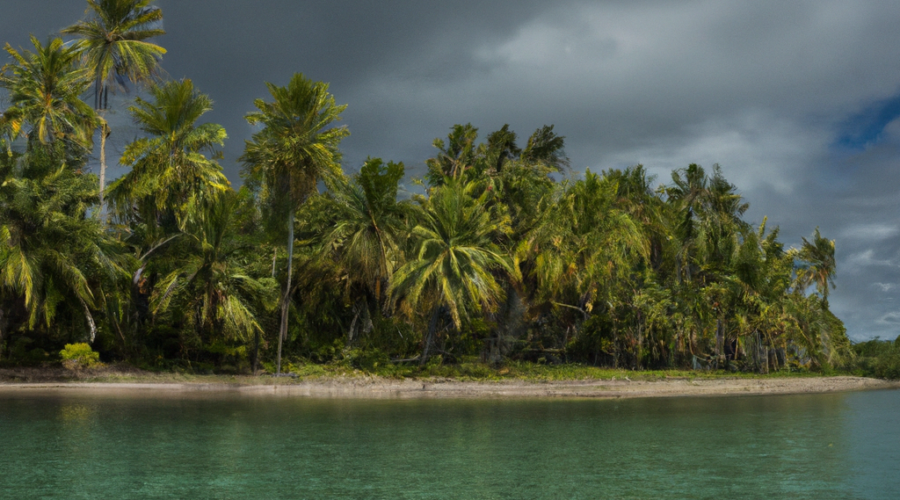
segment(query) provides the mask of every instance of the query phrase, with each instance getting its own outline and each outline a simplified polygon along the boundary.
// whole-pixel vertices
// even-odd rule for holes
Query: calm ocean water
[[[0,498],[413,498],[811,498],[900,498],[900,390],[818,395],[589,401],[429,400],[370,401],[228,396],[154,397],[0,394]]]

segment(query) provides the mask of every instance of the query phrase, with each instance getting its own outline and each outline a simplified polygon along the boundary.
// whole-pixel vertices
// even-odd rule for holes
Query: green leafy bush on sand
[[[66,344],[64,349],[60,351],[64,366],[71,369],[89,368],[101,365],[99,359],[99,353],[93,351],[90,345],[86,343],[78,343],[74,344]]]

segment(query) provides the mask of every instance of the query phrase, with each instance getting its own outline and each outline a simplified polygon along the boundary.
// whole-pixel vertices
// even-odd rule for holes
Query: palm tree
[[[384,290],[395,270],[402,261],[403,238],[412,206],[408,203],[397,201],[398,184],[404,174],[403,163],[385,162],[378,158],[366,160],[359,173],[349,182],[343,177],[332,179],[329,183],[329,191],[324,199],[324,211],[329,222],[327,231],[322,240],[327,250],[334,252],[348,278],[347,285],[362,285],[379,306],[383,305]],[[348,333],[348,341],[352,341],[357,325],[357,319],[361,313],[368,319],[368,304],[361,297],[354,307],[356,313]]]
[[[277,285],[273,278],[255,278],[247,271],[246,258],[256,247],[236,234],[240,201],[237,193],[229,190],[208,204],[192,204],[189,208],[193,213],[184,225],[184,233],[163,253],[156,257],[157,265],[171,270],[156,285],[151,302],[156,316],[166,313],[180,316],[188,326],[208,338],[217,334],[224,340],[249,341],[251,335],[262,332],[257,317],[258,313],[277,302]]]
[[[287,334],[288,313],[290,302],[294,236],[294,221],[296,211],[309,195],[317,191],[317,183],[324,177],[342,175],[338,147],[341,140],[349,134],[346,128],[333,126],[347,105],[336,105],[326,83],[314,82],[298,73],[294,75],[285,88],[266,83],[273,102],[257,99],[254,103],[259,111],[248,114],[246,118],[251,125],[262,125],[262,129],[247,142],[241,159],[245,165],[244,175],[252,185],[264,186],[265,201],[274,211],[287,218],[288,246],[287,275],[283,298],[277,360],[277,376],[281,371],[281,354],[283,341]]]
[[[615,206],[617,184],[588,170],[583,178],[548,202],[551,206],[545,209],[541,222],[523,243],[520,249],[521,257],[531,259],[540,294],[548,301],[559,301],[589,312],[594,302],[607,297],[613,289],[610,285],[618,278],[629,272],[636,262],[648,256],[648,243],[640,227],[628,213]]]
[[[435,139],[432,145],[440,151],[436,157],[426,160],[428,171],[426,177],[430,185],[437,186],[443,184],[445,178],[458,178],[467,168],[471,167],[476,158],[476,142],[478,130],[470,124],[453,126],[446,143],[440,139]]]
[[[20,299],[28,315],[27,328],[32,329],[42,322],[47,329],[53,325],[58,312],[68,307],[84,317],[87,323],[90,343],[94,341],[98,329],[91,312],[105,301],[103,282],[112,282],[124,272],[115,259],[120,252],[119,245],[106,235],[97,219],[85,215],[90,206],[96,203],[96,188],[93,180],[59,163],[45,149],[39,148],[21,158],[4,161],[0,173],[0,249],[0,287]]]
[[[19,52],[7,44],[4,49],[15,61],[4,66],[0,75],[0,86],[8,90],[11,109],[4,112],[4,119],[14,136],[22,129],[27,130],[30,141],[46,145],[56,141],[78,151],[85,150],[90,144],[90,134],[96,119],[95,113],[79,98],[90,85],[90,73],[75,66],[79,54],[73,49],[65,47],[61,39],[57,38],[51,40],[45,45],[32,35],[31,41],[35,48],[34,52],[27,51]]]
[[[835,249],[835,242],[821,236],[818,226],[814,233],[812,242],[802,237],[803,244],[798,254],[801,264],[797,273],[797,288],[804,291],[809,285],[814,284],[826,303],[829,293],[829,288],[835,288],[834,279],[836,264],[834,253]]]
[[[668,201],[675,206],[680,218],[676,230],[681,247],[678,254],[677,272],[680,278],[684,274],[689,282],[692,277],[692,270],[702,268],[713,269],[721,267],[728,259],[734,249],[735,235],[750,230],[749,225],[740,218],[750,207],[737,192],[736,187],[725,179],[718,165],[714,165],[712,177],[708,176],[702,167],[692,163],[688,168],[672,172],[675,185],[667,189]]]
[[[120,217],[147,224],[150,233],[154,233],[156,227],[161,224],[163,233],[170,233],[190,215],[187,208],[190,203],[210,202],[220,193],[228,189],[229,183],[217,161],[216,146],[222,146],[227,136],[223,127],[213,123],[197,124],[201,116],[212,109],[212,100],[195,89],[190,79],[179,81],[173,81],[150,89],[152,102],[139,98],[128,110],[138,125],[149,136],[132,141],[126,148],[120,163],[133,167],[131,171],[111,184],[108,191]]]
[[[90,72],[95,86],[94,109],[102,116],[107,108],[109,89],[123,88],[126,81],[133,83],[147,83],[152,81],[158,71],[158,66],[165,49],[146,40],[166,32],[155,26],[162,22],[162,11],[157,7],[150,5],[154,0],[87,0],[88,10],[93,16],[63,29],[61,33],[74,35],[80,39],[77,49],[81,53],[85,68]],[[104,204],[105,175],[106,167],[105,146],[110,130],[106,120],[101,120],[101,135],[100,206]]]
[[[450,316],[454,327],[459,328],[463,320],[482,310],[492,311],[503,298],[503,288],[494,273],[500,273],[515,279],[519,275],[497,242],[511,233],[509,216],[488,201],[492,191],[485,191],[477,198],[472,196],[476,184],[466,184],[447,178],[446,183],[434,190],[424,206],[421,223],[413,229],[413,235],[418,241],[416,253],[406,264],[397,271],[389,288],[389,294],[394,304],[403,299],[414,312],[422,303],[431,305],[431,317],[419,364],[424,364],[428,358],[442,310]]]

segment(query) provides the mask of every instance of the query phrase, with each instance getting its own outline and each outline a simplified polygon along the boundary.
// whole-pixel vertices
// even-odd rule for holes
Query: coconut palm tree
[[[286,283],[283,297],[278,349],[276,375],[280,375],[282,343],[287,334],[287,325],[290,300],[294,237],[294,220],[297,209],[309,196],[317,191],[317,183],[324,177],[342,175],[338,147],[341,140],[349,134],[347,128],[333,126],[347,105],[336,105],[326,83],[315,82],[298,73],[293,76],[287,86],[281,87],[267,83],[272,102],[257,99],[254,103],[259,111],[248,114],[246,118],[251,125],[262,125],[261,129],[247,142],[241,159],[245,165],[244,174],[249,184],[263,187],[264,202],[280,217],[286,217],[288,237]]]
[[[188,208],[193,212],[183,225],[183,232],[167,249],[155,257],[157,266],[170,269],[157,284],[151,301],[155,316],[166,314],[176,318],[207,340],[217,336],[221,340],[249,341],[252,335],[262,332],[256,316],[277,303],[277,284],[272,277],[252,277],[247,268],[247,256],[256,249],[254,244],[238,235],[239,195],[230,189],[209,203],[194,203]]]
[[[749,225],[740,218],[750,207],[737,192],[736,187],[725,179],[718,164],[713,166],[713,176],[708,176],[702,167],[692,163],[688,168],[673,172],[674,186],[667,188],[668,201],[674,205],[678,213],[679,219],[675,230],[680,246],[677,257],[677,274],[691,280],[695,271],[721,268],[733,253],[736,241],[735,235],[750,230]]]
[[[520,259],[531,259],[540,295],[545,300],[590,312],[596,300],[602,302],[614,289],[611,285],[617,279],[631,271],[632,266],[648,256],[648,242],[640,227],[628,213],[616,206],[618,184],[587,170],[584,179],[576,182],[570,187],[564,186],[556,198],[547,202],[549,207],[544,211],[542,221],[520,246]]]
[[[378,306],[384,306],[384,292],[396,268],[402,263],[404,239],[407,227],[407,221],[412,211],[412,204],[397,201],[398,185],[404,174],[403,163],[385,162],[378,158],[366,160],[359,173],[350,180],[343,177],[333,179],[328,183],[329,191],[322,199],[322,212],[327,213],[328,227],[322,239],[328,251],[333,252],[348,278],[346,282],[348,286],[361,285],[369,297],[373,297]],[[357,320],[361,314],[366,321],[370,318],[366,297],[360,297],[354,306],[356,314],[348,332],[348,342],[354,339],[358,325]]]
[[[96,188],[92,177],[83,175],[60,163],[45,148],[37,148],[20,159],[3,160],[0,170],[0,248],[0,283],[5,295],[11,294],[20,298],[28,315],[26,328],[33,329],[40,323],[49,329],[61,309],[70,308],[85,318],[90,342],[94,341],[97,331],[92,311],[100,307],[105,299],[103,283],[114,282],[123,272],[115,257],[121,253],[120,245],[106,235],[97,219],[84,215],[96,201]]]
[[[478,187],[472,183],[465,184],[448,177],[443,186],[435,188],[423,208],[421,221],[412,231],[418,242],[415,254],[395,274],[388,293],[394,303],[405,300],[410,310],[414,311],[422,305],[431,306],[431,316],[420,361],[421,365],[427,361],[442,311],[449,315],[454,327],[459,328],[463,321],[474,314],[486,310],[491,312],[504,297],[503,288],[496,273],[516,280],[518,275],[512,263],[498,243],[511,233],[509,216],[487,199],[493,195],[491,191],[483,191],[478,198],[471,196]]]
[[[212,108],[212,101],[208,96],[197,91],[189,79],[181,80],[150,88],[151,102],[138,97],[129,111],[140,128],[149,137],[140,138],[127,145],[120,163],[131,167],[131,171],[110,184],[108,193],[120,218],[147,224],[149,233],[171,233],[191,215],[187,205],[213,201],[216,196],[229,188],[229,183],[216,159],[218,155],[216,146],[222,146],[227,136],[223,127],[211,123],[197,124],[198,120]]]
[[[835,242],[821,236],[818,226],[814,233],[812,241],[802,238],[803,243],[798,253],[801,263],[797,272],[797,289],[804,290],[814,283],[817,290],[826,302],[829,294],[829,288],[835,288],[834,279],[836,264],[834,253],[835,249]]]
[[[0,113],[0,140],[6,151],[8,157],[13,157],[12,143],[20,134],[22,125],[21,116],[21,110],[17,108],[11,107]]]
[[[477,138],[478,129],[469,124],[463,125],[454,125],[451,130],[446,142],[441,139],[435,139],[432,145],[440,151],[436,157],[426,160],[428,171],[426,175],[429,185],[436,186],[442,185],[445,178],[458,178],[464,171],[472,166],[476,158],[477,148],[475,142]]]
[[[140,84],[152,82],[158,72],[160,61],[165,49],[146,40],[166,33],[159,26],[162,20],[162,10],[152,5],[153,0],[87,0],[90,17],[62,30],[63,34],[74,35],[80,39],[77,48],[82,57],[84,66],[90,72],[94,85],[94,108],[102,118],[108,105],[109,89],[124,88],[126,82]],[[102,208],[104,202],[105,176],[106,169],[105,146],[110,130],[106,120],[101,119],[101,136],[100,203]]]
[[[22,130],[26,131],[31,144],[48,145],[55,141],[80,154],[90,146],[91,140],[90,132],[96,122],[95,112],[79,98],[90,85],[90,73],[75,66],[79,54],[73,49],[65,46],[60,38],[52,39],[45,45],[32,35],[31,41],[36,51],[19,52],[8,44],[4,47],[14,62],[4,66],[0,75],[0,85],[8,91],[11,108],[2,115],[12,136]]]

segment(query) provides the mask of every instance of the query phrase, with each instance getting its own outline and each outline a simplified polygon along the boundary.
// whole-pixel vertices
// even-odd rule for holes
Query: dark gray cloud
[[[225,150],[225,170],[238,183],[236,159],[251,131],[243,118],[255,98],[266,97],[264,81],[284,85],[295,71],[329,83],[338,101],[349,104],[344,120],[353,134],[344,142],[345,167],[355,170],[368,155],[403,161],[414,171],[420,171],[434,137],[444,136],[452,124],[471,122],[486,133],[507,123],[522,136],[549,122],[565,136],[574,171],[644,164],[665,183],[671,170],[696,162],[708,167],[717,162],[751,203],[750,218],[781,226],[784,241],[795,246],[817,226],[838,244],[838,287],[830,301],[856,339],[900,334],[900,224],[896,220],[900,196],[896,173],[900,141],[900,29],[900,3],[823,1],[781,3],[701,1],[536,2],[322,1],[157,0],[164,12],[167,34],[158,41],[169,50],[163,64],[171,78],[189,77],[218,104],[208,118],[225,126],[231,136]],[[28,32],[44,37],[79,18],[85,10],[80,0],[6,2],[0,24],[5,41],[26,47]],[[122,110],[118,112],[115,149],[137,133]]]

